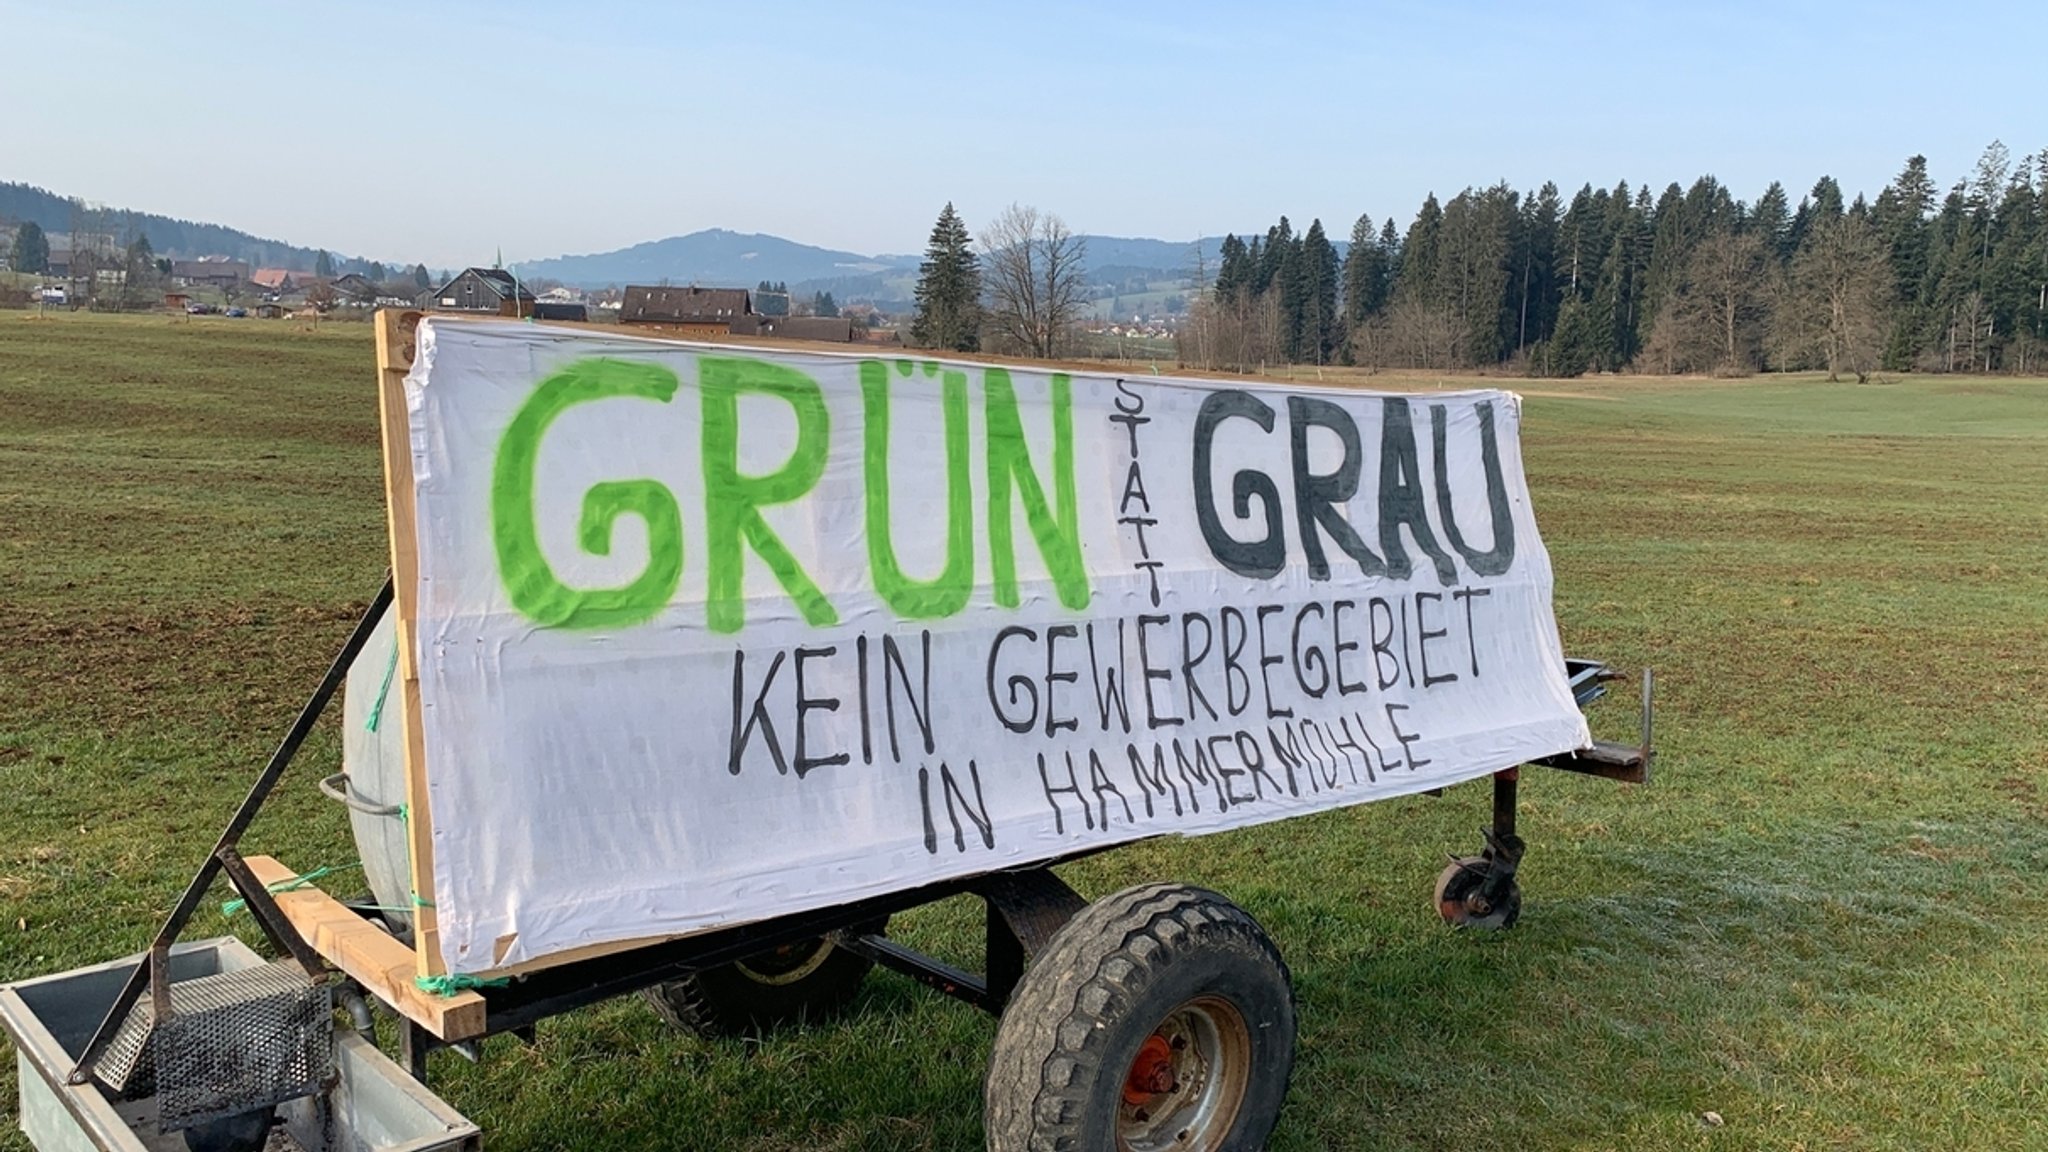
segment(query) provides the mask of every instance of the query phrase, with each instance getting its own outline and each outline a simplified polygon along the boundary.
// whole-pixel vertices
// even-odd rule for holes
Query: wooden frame
[[[443,974],[433,896],[433,860],[431,811],[427,787],[416,637],[419,568],[409,420],[403,384],[416,356],[416,333],[423,314],[417,311],[382,310],[375,317],[375,330],[388,534],[390,543],[398,658],[394,676],[402,743],[417,975],[424,977]]]

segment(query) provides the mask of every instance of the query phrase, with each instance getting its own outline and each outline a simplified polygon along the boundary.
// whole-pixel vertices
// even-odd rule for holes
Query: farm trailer
[[[25,1126],[38,1149],[251,1149],[286,1140],[311,1150],[475,1147],[477,1129],[425,1090],[428,1052],[446,1047],[477,1059],[483,1039],[506,1033],[530,1042],[538,1021],[616,996],[642,992],[667,1021],[709,1034],[750,1032],[844,1008],[876,964],[1000,1018],[984,1088],[990,1148],[1221,1149],[1259,1146],[1275,1123],[1292,1066],[1295,1023],[1290,973],[1254,917],[1214,892],[1177,884],[1141,884],[1088,903],[1052,869],[1116,844],[1088,844],[1005,867],[971,869],[797,911],[747,918],[684,934],[604,943],[471,975],[449,971],[436,935],[415,647],[417,568],[405,381],[417,350],[418,313],[380,315],[379,348],[394,569],[143,955],[0,989],[0,1017],[18,1046]],[[240,839],[345,681],[351,734],[389,702],[395,715],[381,742],[354,741],[345,771],[319,781],[323,791],[347,805],[374,894],[344,902],[271,857],[241,855]],[[1520,766],[1491,769],[1492,816],[1477,854],[1453,858],[1437,878],[1432,900],[1445,922],[1466,929],[1506,929],[1520,915],[1519,869],[1526,849],[1515,820]],[[920,953],[886,934],[892,914],[962,894],[985,904],[985,966],[975,974]],[[1652,677],[1643,671],[1638,744],[1591,741],[1525,763],[1627,782],[1647,782],[1651,763]],[[210,887],[224,875],[281,957],[265,964],[233,941],[176,942]],[[1599,700],[1619,674],[1598,661],[1564,660],[1563,679],[1576,708]],[[396,1026],[396,1065],[374,1047],[380,1014]]]

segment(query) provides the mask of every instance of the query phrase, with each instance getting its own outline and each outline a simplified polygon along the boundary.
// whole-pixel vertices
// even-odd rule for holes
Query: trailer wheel
[[[1278,1117],[1291,1072],[1296,1022],[1290,975],[1276,948],[1252,917],[1216,893],[1183,885],[1153,884],[1125,890],[1087,907],[1063,926],[1025,973],[1000,1020],[985,1084],[987,1148],[994,1150],[1104,1149],[1119,1152],[1209,1152],[1263,1147]]]
[[[1481,895],[1481,889],[1493,872],[1493,860],[1484,856],[1456,858],[1439,874],[1434,891],[1435,904],[1441,917],[1454,927],[1493,930],[1510,928],[1518,919],[1521,908],[1521,896],[1518,886],[1510,879],[1504,896],[1497,902],[1490,902]]]
[[[773,949],[745,959],[706,969],[646,990],[645,997],[660,1016],[673,1025],[713,1037],[762,1034],[789,1023],[820,1020],[842,1011],[855,997],[873,962],[820,937]],[[879,934],[886,929],[886,919],[848,930],[860,934]]]

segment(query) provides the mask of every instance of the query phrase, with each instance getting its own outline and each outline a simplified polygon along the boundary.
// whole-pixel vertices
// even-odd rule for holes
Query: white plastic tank
[[[401,931],[410,930],[412,902],[408,835],[405,820],[404,758],[399,712],[395,613],[387,612],[367,641],[346,677],[343,700],[343,772],[322,782],[323,792],[347,803],[352,829],[367,881],[388,922]]]

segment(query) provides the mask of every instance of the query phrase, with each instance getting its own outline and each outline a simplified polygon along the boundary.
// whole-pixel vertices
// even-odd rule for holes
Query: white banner
[[[1550,603],[1552,576],[1525,490],[1516,397],[1499,391],[1398,395],[1233,382],[1056,374],[876,353],[818,354],[648,341],[513,323],[426,320],[407,387],[420,571],[415,601],[438,926],[447,969],[472,974],[584,946],[757,920],[1160,834],[1200,834],[1438,787],[1589,742],[1568,687]]]

